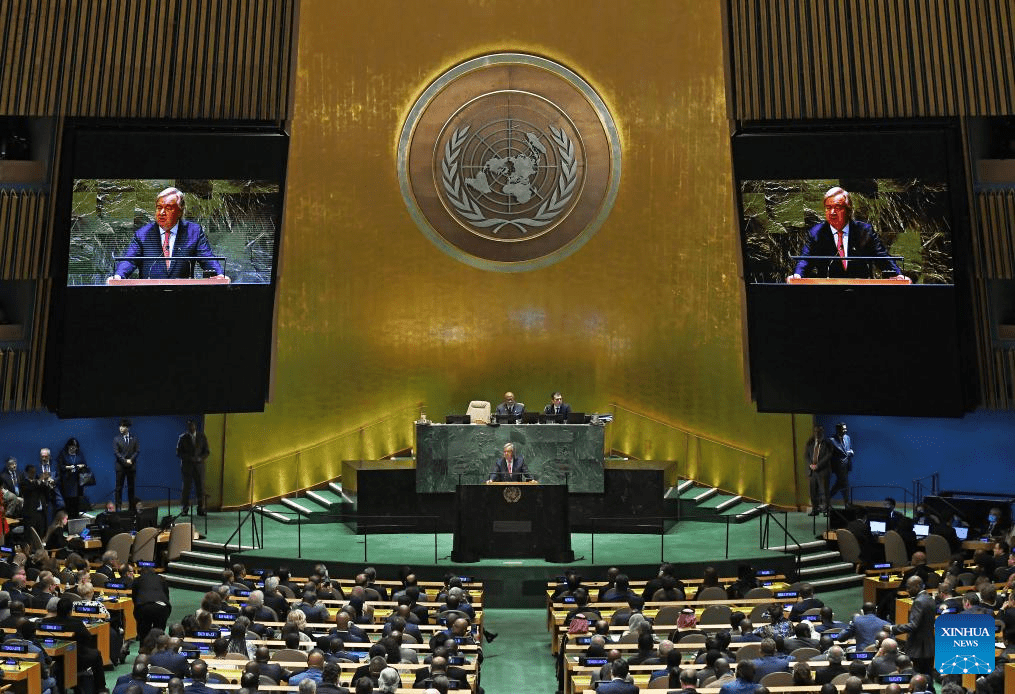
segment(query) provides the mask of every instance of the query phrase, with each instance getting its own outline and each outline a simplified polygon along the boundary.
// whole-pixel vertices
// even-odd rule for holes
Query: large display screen
[[[64,127],[51,267],[53,286],[44,385],[44,403],[63,417],[142,415],[261,411],[268,396],[278,255],[281,239],[288,137],[277,125],[83,120],[69,119]]]
[[[814,123],[800,126],[753,124],[734,133],[732,145],[746,307],[752,394],[761,412],[852,413],[957,416],[974,406],[976,385],[972,354],[968,277],[969,237],[961,143],[957,122],[939,121]]]
[[[781,283],[794,276],[817,278],[891,278],[901,275],[914,284],[954,284],[951,200],[947,181],[912,178],[869,178],[865,179],[812,179],[744,180],[740,182],[744,247],[745,278],[751,283]],[[837,231],[845,228],[843,248],[840,255]]]
[[[105,285],[109,277],[179,279],[223,275],[233,284],[270,284],[274,268],[275,244],[281,212],[279,181],[204,179],[74,179],[72,201],[67,280],[71,286]],[[171,255],[180,259],[165,261],[162,224],[170,223]]]

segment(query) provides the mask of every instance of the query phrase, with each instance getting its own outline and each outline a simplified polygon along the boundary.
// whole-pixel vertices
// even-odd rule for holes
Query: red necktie
[[[508,461],[508,471],[509,475],[512,474],[512,470],[513,466],[511,461]]]
[[[837,244],[838,255],[842,258],[845,258],[845,253],[843,243],[843,231],[840,230],[838,233],[838,237]],[[846,269],[847,267],[847,261],[844,259],[842,261],[843,268]]]
[[[170,243],[170,231],[165,231],[165,239],[163,248],[164,257],[168,259],[165,261],[167,271],[171,265],[171,260],[168,260],[171,256]],[[840,256],[841,254],[841,244],[840,246]]]

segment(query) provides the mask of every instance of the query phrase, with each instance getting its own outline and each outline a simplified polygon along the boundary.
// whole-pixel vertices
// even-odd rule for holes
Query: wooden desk
[[[61,674],[57,681],[63,691],[76,686],[78,681],[77,672],[77,645],[72,641],[57,640],[51,645],[43,643],[44,650],[53,659],[62,661],[62,665],[57,671]]]
[[[14,689],[20,694],[41,694],[41,664],[37,662],[20,661],[13,665],[1,665],[3,681],[15,684]]]

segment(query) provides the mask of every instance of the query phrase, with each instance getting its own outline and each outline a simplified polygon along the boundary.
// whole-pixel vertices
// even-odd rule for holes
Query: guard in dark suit
[[[563,402],[562,394],[559,392],[554,392],[551,397],[551,403],[544,408],[544,414],[562,418],[566,421],[567,416],[572,412],[569,404]]]
[[[525,411],[524,404],[515,401],[514,393],[508,391],[504,396],[504,402],[497,406],[495,413],[497,416],[505,415],[510,417],[510,423],[516,423],[520,422],[521,418]]]
[[[139,264],[142,279],[188,278],[193,276],[195,263],[199,261],[203,268],[217,276],[224,275],[220,261],[209,259],[214,255],[201,225],[181,219],[185,208],[184,194],[176,188],[167,188],[159,193],[156,199],[156,221],[141,227],[134,235],[130,244],[123,255],[125,259],[117,263],[114,278],[122,278],[132,273]],[[209,260],[173,260],[173,258],[201,257]]]
[[[880,266],[884,272],[898,279],[906,279],[883,245],[880,239],[870,224],[852,219],[853,209],[849,193],[840,187],[833,187],[827,191],[824,197],[824,207],[826,220],[809,230],[806,243],[791,278],[799,278],[804,276],[866,278],[871,277],[874,264]],[[875,257],[884,259],[876,261],[847,260],[851,257]],[[808,256],[834,257],[830,260],[808,260]],[[838,255],[842,260],[834,259]]]
[[[204,504],[204,463],[210,453],[206,435],[202,432],[197,430],[196,421],[188,420],[186,426],[187,430],[179,437],[175,454],[181,459],[182,491],[181,504],[182,508],[181,513],[185,514],[189,512],[191,486],[193,485],[197,501],[198,515],[206,515]]]
[[[135,481],[137,466],[137,457],[139,453],[139,442],[136,436],[132,435],[130,431],[131,423],[130,419],[121,419],[119,427],[120,433],[114,438],[115,470],[116,475],[115,492],[115,500],[118,508],[122,510],[122,491],[125,478],[128,486],[128,508],[132,508],[135,500]]]
[[[504,454],[497,462],[492,472],[488,481],[493,482],[521,482],[530,480],[532,479],[521,455],[516,456],[514,452],[514,447],[512,443],[507,443],[504,447]]]
[[[830,501],[828,496],[832,450],[832,444],[825,435],[823,427],[819,425],[814,427],[814,434],[808,441],[805,448],[805,460],[808,466],[809,485],[812,509],[809,515],[814,516],[826,509]]]

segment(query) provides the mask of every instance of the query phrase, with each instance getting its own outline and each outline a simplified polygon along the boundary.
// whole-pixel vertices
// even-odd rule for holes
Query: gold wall
[[[793,448],[810,426],[787,415],[759,415],[745,393],[740,280],[732,198],[720,3],[695,0],[539,0],[326,2],[306,0],[301,4],[291,148],[277,310],[277,344],[272,398],[264,413],[208,418],[209,434],[224,452],[222,502],[228,506],[274,495],[292,480],[303,487],[334,473],[337,460],[379,456],[411,445],[411,423],[421,402],[432,419],[464,410],[470,398],[498,401],[507,388],[534,410],[560,388],[576,411],[620,411],[610,434],[615,446],[639,458],[680,457],[689,431],[731,446],[696,445],[696,471],[724,468],[720,478],[731,488],[750,476],[751,488],[780,503],[798,500]],[[455,64],[481,54],[501,51],[534,53],[555,60],[577,72],[601,94],[620,128],[623,148],[623,179],[613,212],[595,236],[575,254],[551,267],[526,273],[490,273],[464,265],[437,250],[414,225],[401,199],[396,173],[397,139],[406,113],[428,83]],[[741,449],[766,465],[741,465]]]

